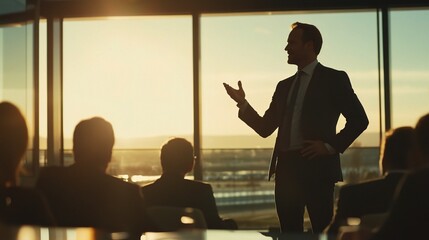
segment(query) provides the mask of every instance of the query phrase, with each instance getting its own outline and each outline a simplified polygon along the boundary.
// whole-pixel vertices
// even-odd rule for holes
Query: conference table
[[[106,232],[92,228],[48,228],[32,226],[21,226],[17,227],[5,226],[0,225],[0,238],[7,240],[135,240],[220,240],[305,240],[326,240],[330,239],[327,235],[303,234],[296,234],[292,235],[271,233],[267,231],[247,230],[191,230],[175,232],[149,232],[145,233],[140,236],[132,236],[125,232],[116,232],[112,233]]]

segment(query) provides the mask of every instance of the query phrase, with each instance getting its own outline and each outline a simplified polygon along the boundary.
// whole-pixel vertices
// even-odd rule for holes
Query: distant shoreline
[[[237,149],[250,148],[254,149],[269,148],[273,148],[276,135],[274,132],[269,138],[263,138],[255,134],[249,135],[203,135],[201,140],[203,149]],[[167,136],[156,136],[136,138],[125,138],[117,137],[114,148],[117,149],[159,149],[165,141],[174,136]],[[380,145],[379,132],[365,132],[356,139],[354,144],[363,147],[377,147]],[[64,149],[72,149],[72,139],[68,138],[64,138]],[[41,137],[40,142],[40,149],[46,149],[47,138]],[[193,140],[193,136],[189,135],[178,134],[177,137],[182,137],[186,138],[192,142]]]

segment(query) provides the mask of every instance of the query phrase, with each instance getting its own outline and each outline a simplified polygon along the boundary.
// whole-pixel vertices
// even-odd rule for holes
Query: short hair
[[[194,152],[192,144],[184,138],[172,138],[165,143],[162,147],[160,156],[161,164],[163,171],[174,172],[179,172],[181,173],[189,171],[194,161]]]
[[[0,170],[3,180],[9,179],[10,180],[15,180],[19,165],[27,148],[28,140],[28,128],[24,117],[16,106],[9,102],[1,102],[0,105]]]
[[[112,148],[115,140],[112,125],[101,117],[94,117],[89,119],[83,120],[77,124],[74,131],[73,140],[73,150],[75,158],[76,163],[81,163],[87,165],[102,166],[109,163],[111,159]]]
[[[423,160],[427,163],[429,163],[429,114],[426,114],[419,119],[415,127],[416,136],[417,140],[417,143],[422,154],[425,159]]]
[[[303,30],[302,39],[304,43],[309,41],[313,42],[313,43],[314,50],[317,56],[320,53],[323,41],[320,31],[313,25],[308,24],[304,23],[296,22],[291,25],[292,29],[301,29]]]
[[[391,170],[405,170],[409,169],[416,148],[415,139],[414,129],[410,126],[406,126],[390,130],[391,131],[387,132],[385,140],[382,146],[382,153],[381,162],[382,172],[384,173]]]

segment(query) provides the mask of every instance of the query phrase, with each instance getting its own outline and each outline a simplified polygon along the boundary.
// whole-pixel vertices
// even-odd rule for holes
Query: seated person
[[[109,231],[127,231],[138,235],[144,231],[146,226],[145,217],[144,201],[138,186],[106,174],[107,167],[111,160],[114,141],[114,132],[110,123],[99,117],[95,117],[80,122],[75,129],[73,137],[73,151],[75,163],[68,167],[45,167],[41,172],[36,185],[45,195],[57,220],[58,225],[65,227],[94,227]]]
[[[141,188],[148,207],[153,206],[191,207],[201,210],[205,218],[208,229],[237,229],[236,223],[232,219],[222,220],[219,216],[211,185],[197,181],[189,180],[185,179],[185,175],[193,169],[194,163],[194,156],[193,147],[190,142],[182,138],[173,138],[162,146],[160,160],[161,158],[162,173],[161,178],[150,184]]]
[[[399,186],[393,205],[385,221],[379,229],[371,239],[376,240],[417,239],[426,239],[427,231],[429,224],[429,170],[428,166],[429,162],[429,113],[420,118],[415,128],[415,131],[420,158],[420,169],[406,175],[403,182]]]
[[[0,223],[10,225],[28,225],[51,226],[55,224],[52,214],[43,196],[37,191],[33,189],[21,187],[18,186],[18,176],[20,163],[26,151],[28,142],[28,131],[25,119],[17,107],[10,103],[1,101],[0,106],[0,199]]]
[[[401,127],[387,133],[383,149],[382,145],[382,155],[380,159],[380,169],[382,170],[383,178],[368,181],[363,183],[346,185],[340,188],[336,213],[331,223],[325,230],[326,233],[333,234],[337,234],[340,226],[347,225],[347,218],[352,217],[359,218],[368,214],[377,214],[387,212],[392,202],[395,190],[398,184],[407,171],[412,165],[411,160],[416,150],[414,131],[413,127]]]

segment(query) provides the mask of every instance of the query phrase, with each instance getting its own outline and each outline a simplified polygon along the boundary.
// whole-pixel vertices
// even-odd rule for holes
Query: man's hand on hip
[[[309,159],[312,159],[319,156],[323,156],[331,154],[323,141],[318,141],[306,140],[308,141],[304,141],[304,147],[301,151],[302,156]]]

